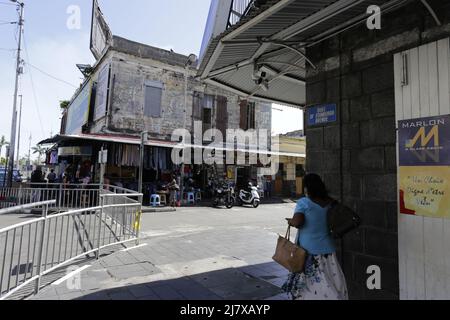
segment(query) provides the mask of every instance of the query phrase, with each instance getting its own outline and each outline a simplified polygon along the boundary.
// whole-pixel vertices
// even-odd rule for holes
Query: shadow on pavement
[[[88,294],[73,300],[236,300],[269,300],[282,294],[281,287],[284,278],[280,276],[280,271],[271,274],[269,270],[275,271],[271,262],[266,264],[253,265],[237,268],[230,268],[203,273],[185,276],[180,278],[167,280],[162,280],[97,291]],[[285,300],[277,298],[273,300]]]

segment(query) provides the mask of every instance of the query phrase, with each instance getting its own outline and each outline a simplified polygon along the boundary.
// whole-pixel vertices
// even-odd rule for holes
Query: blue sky
[[[25,64],[24,73],[21,79],[20,93],[24,96],[21,149],[21,156],[28,154],[28,136],[32,135],[32,147],[41,140],[59,131],[60,119],[59,101],[70,99],[74,91],[74,87],[80,84],[82,76],[74,64],[81,63],[93,64],[94,59],[89,49],[89,44],[92,0],[22,0],[26,3],[25,22],[25,41],[28,55],[24,51],[22,56],[25,61],[55,77],[64,80],[73,86],[60,82]],[[107,21],[114,34],[136,41],[186,54],[194,53],[198,55],[209,8],[210,0],[130,0],[124,1],[98,0]],[[9,139],[14,85],[15,51],[9,50],[18,46],[15,37],[17,26],[2,24],[4,21],[17,21],[17,12],[9,0],[0,0],[0,68],[1,72],[0,83],[0,134]],[[67,21],[71,15],[66,12],[71,5],[79,6],[81,15],[81,29],[71,31],[67,26]],[[291,124],[294,130],[297,125]]]

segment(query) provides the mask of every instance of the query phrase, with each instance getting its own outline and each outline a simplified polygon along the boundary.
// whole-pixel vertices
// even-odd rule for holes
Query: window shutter
[[[256,104],[254,103],[249,103],[247,107],[248,109],[248,120],[247,129],[255,129],[256,127]]]
[[[217,113],[216,124],[216,128],[221,131],[224,136],[225,136],[228,123],[227,99],[227,98],[222,96],[218,96],[217,101]]]
[[[145,98],[144,115],[148,117],[161,117],[161,113],[162,93],[162,88],[146,85],[145,86]]]
[[[247,122],[248,108],[248,103],[246,100],[242,100],[240,103],[240,129],[247,130],[248,128],[247,129],[248,120]]]
[[[203,99],[203,94],[202,94],[198,92],[194,92],[193,103],[193,117],[194,121],[197,120],[202,120]]]

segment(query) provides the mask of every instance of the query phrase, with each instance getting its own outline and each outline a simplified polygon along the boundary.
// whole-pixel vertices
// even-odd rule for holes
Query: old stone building
[[[211,124],[211,128],[216,128],[220,125],[228,129],[237,129],[242,127],[242,120],[246,122],[247,114],[241,113],[241,106],[243,102],[238,95],[210,85],[205,85],[195,78],[196,74],[195,65],[187,66],[188,57],[169,51],[133,42],[126,39],[114,36],[112,44],[101,59],[96,63],[86,81],[95,83],[95,93],[87,122],[83,123],[84,129],[78,127],[73,131],[94,134],[106,133],[137,134],[147,130],[155,139],[169,140],[174,130],[182,128],[192,131],[192,119],[205,120],[205,125]],[[251,113],[254,118],[253,128],[271,130],[271,104],[249,101],[248,105],[252,107]],[[195,114],[194,103],[200,104],[200,114]],[[66,134],[74,133],[66,130]],[[211,110],[205,113],[203,109]],[[66,123],[66,128],[71,125]],[[70,106],[68,111],[70,115]]]
[[[102,147],[108,150],[108,163],[106,174],[117,180],[134,183],[131,187],[135,187],[139,164],[139,144],[142,131],[149,133],[145,157],[151,159],[152,155],[161,158],[146,167],[156,167],[157,174],[145,173],[144,179],[155,180],[168,179],[169,173],[180,169],[172,164],[170,153],[177,142],[172,141],[172,135],[176,129],[185,129],[194,132],[194,121],[201,122],[204,132],[208,129],[219,129],[226,139],[226,129],[260,130],[265,129],[270,138],[272,122],[272,108],[270,103],[247,100],[234,93],[217,87],[205,84],[196,77],[196,61],[191,57],[184,56],[173,52],[137,43],[114,35],[111,41],[93,67],[84,69],[86,76],[84,83],[73,97],[63,117],[60,137],[45,142],[57,142],[60,153],[59,158],[77,166],[87,161],[95,180],[99,180],[99,167],[96,163],[98,151]],[[228,178],[242,184],[247,179],[257,179],[258,169],[249,165],[239,166],[230,164],[230,166],[218,165],[215,174],[234,172]],[[196,178],[201,180],[200,185],[204,186],[212,173],[203,173]],[[199,168],[193,166],[185,170],[187,176],[198,175]],[[204,141],[197,146],[201,148],[212,141]],[[76,154],[81,150],[80,146],[84,146],[84,154]]]

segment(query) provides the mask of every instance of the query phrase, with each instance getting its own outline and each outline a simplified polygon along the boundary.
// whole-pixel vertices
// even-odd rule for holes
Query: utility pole
[[[9,186],[12,187],[13,174],[14,168],[15,152],[16,144],[17,122],[17,104],[18,92],[19,78],[23,71],[21,65],[22,63],[21,54],[22,36],[24,20],[23,21],[24,7],[24,3],[20,2],[17,0],[10,0],[13,2],[17,3],[19,11],[19,31],[18,46],[16,66],[16,74],[15,87],[13,108],[12,117],[11,130],[10,147],[9,154],[8,173],[8,177],[7,181]]]
[[[189,69],[197,60],[197,56],[193,54],[189,55],[188,60],[185,64],[185,73],[184,77],[185,82],[184,95],[184,110],[183,129],[186,130],[188,109],[187,101],[188,99],[188,89],[189,73]],[[181,201],[183,200],[184,188],[185,163],[185,161],[184,160],[181,166],[180,179],[180,185]],[[183,150],[183,159],[185,155],[185,150]],[[185,136],[182,140],[184,141]],[[188,142],[191,143],[191,141]]]
[[[143,180],[144,162],[145,150],[145,146],[148,141],[148,132],[142,132],[141,135],[140,155],[140,161],[139,174],[138,189],[138,193],[143,193]]]
[[[29,170],[31,166],[31,148],[32,136],[30,132],[29,141],[28,155],[27,172],[27,177],[29,181],[31,178],[30,174],[30,170]]]
[[[21,126],[22,112],[23,96],[21,95],[19,95],[20,99],[19,119],[18,137],[17,142],[17,156],[16,160],[17,164],[16,164],[19,168],[20,164],[19,162],[20,160],[20,149],[21,131]]]

